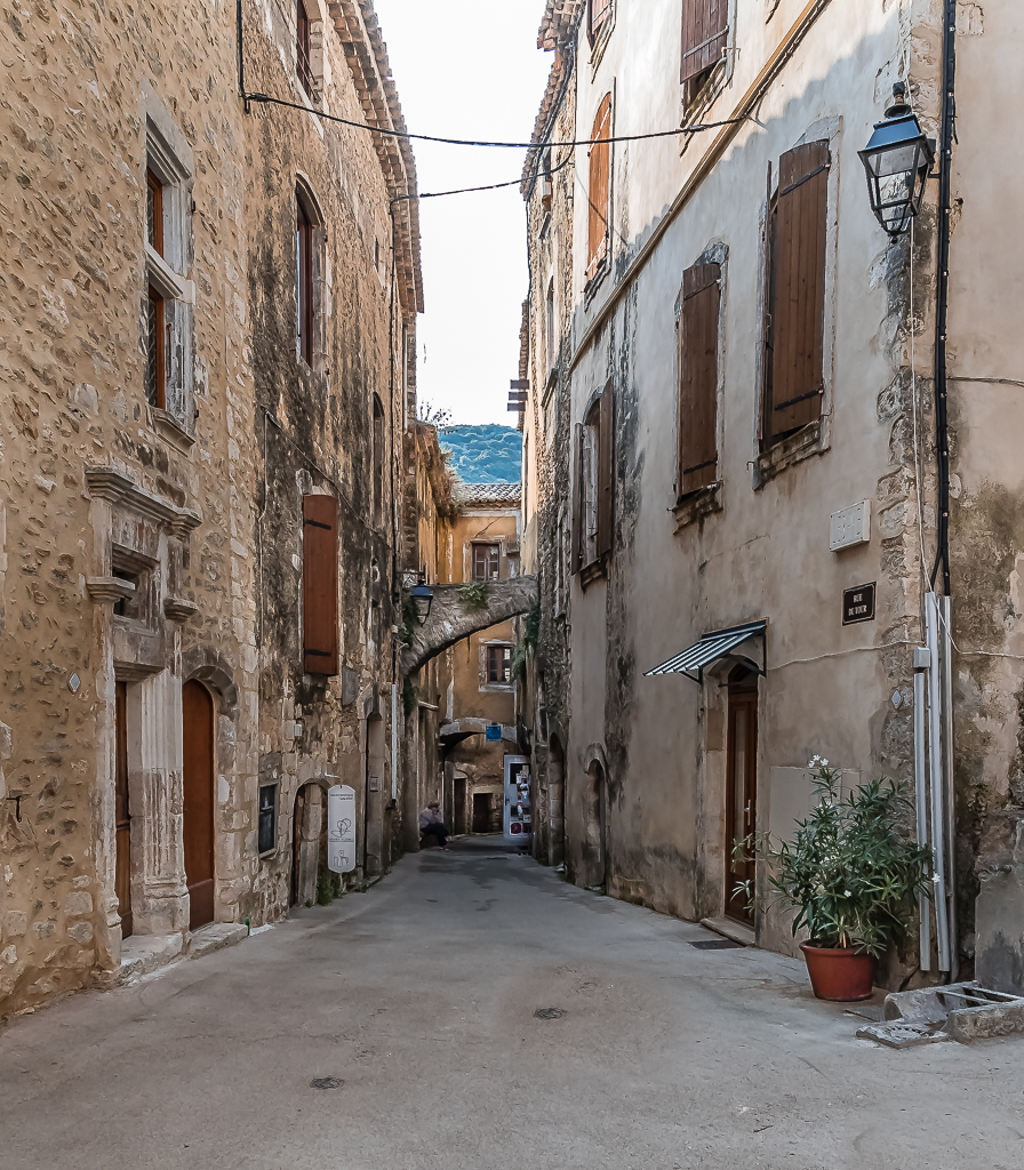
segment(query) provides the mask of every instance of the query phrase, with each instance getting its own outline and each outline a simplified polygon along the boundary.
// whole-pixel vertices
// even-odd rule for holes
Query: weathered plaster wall
[[[702,688],[683,678],[644,678],[642,672],[713,629],[768,618],[768,674],[759,691],[758,825],[784,831],[809,798],[805,761],[819,751],[852,775],[912,775],[911,644],[920,638],[921,559],[914,474],[915,393],[925,541],[932,547],[929,341],[919,321],[915,379],[909,375],[907,241],[890,246],[869,213],[858,155],[896,79],[909,71],[925,124],[935,132],[936,65],[915,48],[934,39],[935,3],[825,7],[807,27],[797,24],[805,6],[784,0],[766,20],[763,6],[738,0],[732,53],[718,95],[697,112],[703,122],[727,120],[776,47],[792,38],[792,53],[757,105],[757,123],[675,139],[618,144],[613,148],[611,258],[607,272],[585,288],[587,216],[574,220],[572,271],[558,290],[572,289],[571,419],[577,421],[610,377],[616,386],[616,539],[608,579],[570,586],[568,628],[571,671],[566,762],[568,865],[574,879],[688,918],[721,914],[725,895],[725,670],[711,671]],[[766,171],[791,146],[820,137],[831,141],[826,304],[826,373],[821,438],[815,451],[776,474],[756,475]],[[675,530],[676,324],[681,273],[711,248],[724,258],[719,415],[720,510]],[[655,0],[641,15],[620,4],[611,36],[593,60],[583,32],[577,38],[576,137],[586,137],[603,94],[614,93],[614,133],[627,136],[674,124],[679,116],[679,5]],[[863,499],[872,501],[871,540],[839,554],[828,551],[829,513]],[[878,615],[873,623],[841,626],[842,589],[870,581],[878,582]],[[758,925],[761,942],[791,949],[785,917],[770,915]],[[930,220],[918,230],[918,298],[926,300]],[[576,152],[576,191],[587,190],[587,155]],[[568,478],[548,480],[565,509],[572,499]],[[686,185],[721,134],[703,180]],[[556,603],[545,591],[545,629],[557,620]],[[544,351],[535,308],[531,353]],[[540,228],[531,221],[532,252],[543,252]]]

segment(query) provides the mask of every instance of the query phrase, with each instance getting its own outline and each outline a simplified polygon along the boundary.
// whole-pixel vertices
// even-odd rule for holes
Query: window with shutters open
[[[764,324],[762,450],[821,418],[824,389],[824,304],[825,300],[829,151],[827,139],[800,145],[780,158],[778,189],[771,202],[767,219],[765,320]]]
[[[610,25],[614,10],[615,0],[587,0],[587,32],[589,44],[593,47],[603,33]]]
[[[729,14],[730,0],[683,0],[682,15],[682,40],[681,81],[686,87],[686,100],[688,104],[695,100],[711,77],[717,65],[723,61],[729,38]]]
[[[303,603],[303,643],[304,671],[309,674],[336,675],[338,671],[338,508],[336,497],[324,495],[305,495],[303,499],[302,583]]]
[[[679,347],[678,375],[677,494],[680,498],[716,482],[718,469],[717,424],[719,325],[721,297],[721,267],[718,263],[696,264],[684,272],[678,341]]]
[[[588,410],[583,422],[577,425],[573,526],[573,568],[575,572],[599,574],[605,567],[613,548],[614,506],[614,385],[610,381]]]
[[[587,281],[592,280],[599,272],[608,255],[611,190],[611,142],[605,141],[611,137],[612,111],[612,100],[610,92],[603,98],[595,117],[591,137],[593,144],[590,148],[588,198],[589,205]]]

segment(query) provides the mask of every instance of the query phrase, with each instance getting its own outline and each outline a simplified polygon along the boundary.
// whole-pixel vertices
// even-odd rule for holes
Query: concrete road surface
[[[948,1043],[896,1052],[854,1038],[858,1014],[811,998],[802,964],[753,949],[699,950],[691,942],[713,937],[701,928],[573,888],[527,858],[505,852],[497,840],[477,839],[408,858],[370,892],[307,911],[228,950],[177,965],[128,989],[79,995],[0,1030],[0,1166],[5,1170],[177,1170],[320,1170],[478,1170],[511,1167],[533,1170],[815,1170],[841,1168],[1019,1170],[1024,1164],[1024,1039],[1004,1039],[966,1047]]]

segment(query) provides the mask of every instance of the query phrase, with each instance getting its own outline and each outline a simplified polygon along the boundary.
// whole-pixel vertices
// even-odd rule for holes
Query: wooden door
[[[476,834],[488,834],[491,830],[492,795],[488,793],[473,793],[472,832]]]
[[[306,788],[301,788],[296,795],[293,813],[292,836],[292,862],[290,900],[291,905],[298,905],[301,900],[301,879],[303,828],[305,817],[305,809],[307,792]]]
[[[115,890],[118,901],[122,938],[130,936],[133,931],[131,897],[131,826],[128,779],[127,722],[127,684],[117,681],[115,700],[115,727],[116,735],[115,758],[115,812],[116,846]]]
[[[189,928],[194,929],[214,920],[214,711],[211,695],[200,683],[189,681],[183,687],[183,785],[184,789],[183,828],[186,879],[190,902]]]
[[[726,876],[725,909],[728,916],[753,925],[753,915],[749,907],[749,895],[736,889],[740,883],[753,882],[754,866],[753,861],[738,859],[734,854],[735,841],[746,839],[756,829],[757,675],[739,666],[730,674],[728,692],[726,835]]]

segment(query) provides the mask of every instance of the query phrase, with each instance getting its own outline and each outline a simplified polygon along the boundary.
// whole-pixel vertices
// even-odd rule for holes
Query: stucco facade
[[[545,141],[565,141],[567,100],[548,93],[526,178],[532,271],[531,410],[536,468],[552,498],[540,490],[539,514],[569,517],[586,487],[575,447],[608,387],[613,428],[608,489],[614,495],[608,551],[574,547],[570,524],[523,569],[542,574],[542,645],[558,636],[558,580],[575,557],[565,594],[570,685],[538,699],[536,744],[541,755],[564,694],[565,860],[574,880],[691,920],[739,913],[732,895],[731,843],[744,827],[786,834],[811,800],[807,761],[816,752],[831,758],[849,785],[884,773],[914,783],[914,648],[924,642],[923,614],[939,537],[934,355],[938,221],[933,183],[913,233],[890,242],[869,209],[860,151],[901,79],[928,134],[939,134],[945,5],[927,0],[865,5],[734,0],[721,53],[697,80],[680,83],[681,3],[655,0],[642,7],[619,3],[591,45],[584,4],[549,3],[541,44],[558,49],[556,73],[570,61],[575,140],[587,140],[609,95],[613,138],[693,125],[692,133],[610,144],[606,239],[595,255],[593,217],[585,201],[594,170],[584,146],[569,163],[576,201],[556,200],[550,216],[568,235],[569,261],[551,263],[538,161]],[[1019,51],[1024,27],[1014,5],[956,4],[957,138],[953,153],[948,352],[954,759],[958,954],[952,964],[1008,989],[1024,986],[1021,956],[1019,743],[1018,462],[1007,447],[1016,431],[1021,344],[1011,318],[1021,290],[1019,246],[1008,232],[1014,163],[990,134],[1000,108],[1010,108],[1021,83],[1003,56]],[[820,197],[820,382],[812,419],[776,435],[766,414],[767,261],[782,199],[806,182]],[[716,272],[712,472],[695,492],[680,482],[680,434],[697,423],[680,410],[680,319],[696,269]],[[701,679],[643,673],[714,631],[756,622],[767,630],[706,667]],[[559,364],[555,387],[547,387],[541,270],[556,276]],[[751,924],[760,945],[792,950],[786,915],[770,911]],[[874,619],[844,624],[844,591],[871,583],[875,588]],[[748,734],[749,785],[727,825],[743,755],[730,748],[730,736]],[[836,539],[834,515],[849,508],[861,519],[854,536]],[[915,934],[895,962],[904,975],[917,964]],[[568,425],[544,423],[544,396],[557,401]],[[786,167],[812,155],[821,161],[788,181]]]
[[[449,652],[452,669],[445,720],[441,730],[450,785],[450,824],[455,832],[498,832],[502,829],[504,755],[517,752],[517,680],[513,663],[518,639],[515,619],[499,622],[460,641]],[[459,484],[456,492],[460,510],[452,535],[454,555],[449,582],[485,586],[518,575],[520,554],[519,484]],[[487,739],[487,726],[502,728],[500,739]]]
[[[403,426],[415,410],[414,327],[421,300],[412,154],[299,109],[242,101],[239,58],[250,89],[395,129],[402,119],[371,3],[310,1],[310,74],[298,79],[295,7],[264,0],[237,6],[220,0],[200,5],[59,4],[6,15],[0,45],[8,86],[0,111],[0,136],[17,146],[0,165],[0,210],[6,223],[0,291],[8,312],[0,348],[0,859],[0,1014],[183,951],[204,922],[263,922],[318,894],[322,788],[342,780],[357,788],[363,826],[358,876],[386,867],[396,836],[392,732],[400,687],[395,637]],[[338,502],[337,669],[321,676],[304,670],[303,498],[331,494]],[[296,209],[300,194],[309,222],[309,349],[297,327]]]

